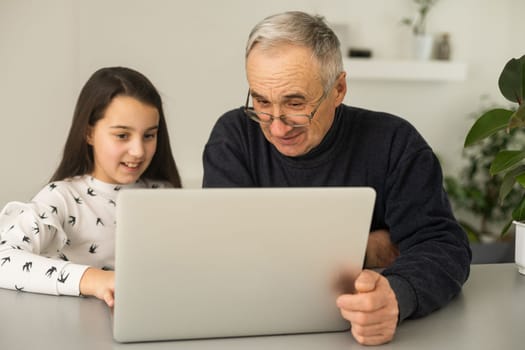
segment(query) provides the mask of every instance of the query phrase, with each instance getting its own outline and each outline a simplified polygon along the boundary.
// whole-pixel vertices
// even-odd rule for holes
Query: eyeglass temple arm
[[[250,89],[248,89],[247,97],[246,100],[245,104],[245,108],[248,108],[248,106],[250,95]]]

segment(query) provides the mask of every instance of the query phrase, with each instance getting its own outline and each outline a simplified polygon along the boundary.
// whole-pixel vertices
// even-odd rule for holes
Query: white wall
[[[400,18],[413,13],[412,1],[408,0],[301,0],[252,2],[243,0],[205,1],[177,1],[163,0],[141,1],[113,0],[78,1],[64,0],[32,1],[27,0],[0,0],[0,155],[2,162],[0,173],[0,207],[10,200],[27,200],[46,183],[59,161],[77,95],[82,85],[95,70],[103,66],[122,65],[137,69],[147,75],[159,89],[164,99],[174,153],[185,185],[198,186],[202,174],[201,153],[213,123],[222,113],[243,103],[247,87],[244,75],[244,45],[249,31],[257,21],[272,13],[295,9],[322,14],[332,23],[344,23],[349,25],[348,39],[352,45],[372,47],[375,57],[399,58],[408,57],[408,29],[399,25]],[[497,78],[507,59],[525,54],[525,45],[517,33],[525,31],[519,14],[525,13],[525,2],[521,0],[442,0],[430,14],[428,30],[434,32],[450,31],[453,45],[453,58],[469,63],[468,81],[448,83],[367,82],[350,80],[347,103],[399,114],[412,122],[422,133],[442,159],[446,171],[455,171],[462,160],[460,155],[463,138],[471,122],[465,118],[478,107],[480,94],[489,93],[498,101]]]

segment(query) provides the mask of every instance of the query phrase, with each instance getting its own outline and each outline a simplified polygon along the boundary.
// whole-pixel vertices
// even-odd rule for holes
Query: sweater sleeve
[[[391,172],[386,182],[386,210],[385,217],[393,241],[399,245],[400,255],[393,265],[383,271],[398,299],[400,319],[422,317],[445,305],[460,292],[462,286],[468,277],[471,258],[471,252],[466,235],[453,216],[447,196],[443,189],[440,164],[430,148],[424,147],[419,150],[405,154]]]
[[[43,203],[34,202],[28,203],[11,202],[7,204],[0,214],[0,287],[15,290],[49,294],[79,295],[80,279],[88,266],[74,264],[64,259],[49,258],[60,256],[60,250],[67,242],[67,237],[62,228],[61,218],[57,213],[63,212],[62,208],[50,208]]]

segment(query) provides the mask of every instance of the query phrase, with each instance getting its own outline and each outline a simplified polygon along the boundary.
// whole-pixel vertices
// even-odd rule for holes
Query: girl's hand
[[[90,267],[85,272],[80,281],[80,294],[86,296],[94,296],[102,300],[104,300],[109,307],[113,307],[114,303],[114,271],[107,271]]]

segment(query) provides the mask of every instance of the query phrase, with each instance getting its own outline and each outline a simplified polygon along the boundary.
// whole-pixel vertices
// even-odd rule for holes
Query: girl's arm
[[[0,287],[22,291],[50,294],[80,295],[79,286],[80,280],[88,266],[71,263],[61,251],[68,242],[68,237],[62,228],[63,216],[66,212],[64,206],[59,204],[52,206],[47,205],[45,201],[25,203],[15,202],[8,203],[0,214]],[[60,198],[52,203],[64,203]],[[58,193],[53,195],[55,199],[59,197]]]

